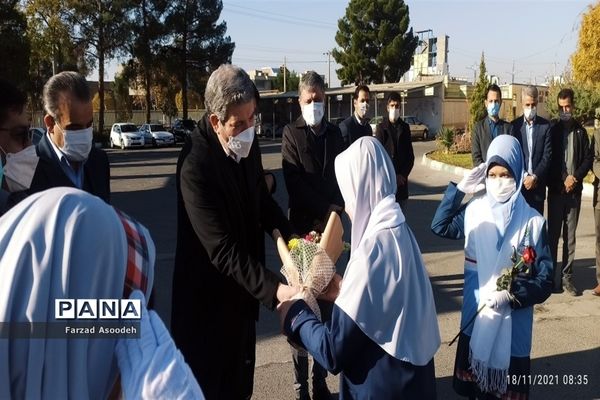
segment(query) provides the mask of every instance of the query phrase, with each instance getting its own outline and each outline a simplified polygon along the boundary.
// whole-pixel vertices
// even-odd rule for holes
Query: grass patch
[[[430,159],[437,161],[447,164],[464,168],[469,169],[473,168],[472,163],[472,158],[470,153],[446,153],[442,151],[436,150],[436,151],[429,153],[428,156]],[[584,182],[587,183],[592,184],[594,180],[594,175],[592,171],[589,171],[587,175],[584,179]]]
[[[428,154],[428,157],[434,160],[447,164],[464,168],[468,169],[472,169],[472,158],[471,153],[446,153],[438,150]]]

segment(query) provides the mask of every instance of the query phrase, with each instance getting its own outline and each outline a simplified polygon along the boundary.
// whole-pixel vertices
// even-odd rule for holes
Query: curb
[[[469,170],[461,167],[455,166],[430,159],[428,156],[430,152],[423,154],[420,165],[426,166],[433,170],[447,172],[455,175],[462,178]],[[593,185],[588,183],[583,182],[583,186],[582,197],[591,198],[593,197],[594,189]]]

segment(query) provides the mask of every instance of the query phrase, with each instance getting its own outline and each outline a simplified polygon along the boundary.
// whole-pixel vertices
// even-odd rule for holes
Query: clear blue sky
[[[545,76],[562,73],[576,47],[581,17],[592,0],[535,0],[531,1],[503,0],[406,0],[410,13],[410,24],[414,31],[432,29],[435,36],[445,34],[449,36],[449,63],[451,75],[472,79],[473,71],[469,66],[478,66],[481,52],[484,51],[488,74],[499,75],[501,83],[510,82],[510,72],[515,61],[515,82],[543,82]],[[335,39],[338,21],[345,13],[348,1],[342,0],[224,0],[222,19],[227,22],[227,33],[236,44],[233,56],[233,63],[247,69],[281,65],[285,55],[289,69],[300,72],[313,69],[327,77],[328,71],[327,56],[323,54],[336,46]],[[331,59],[331,74],[333,86],[340,84],[334,70],[340,67]],[[114,64],[106,78],[112,79]]]

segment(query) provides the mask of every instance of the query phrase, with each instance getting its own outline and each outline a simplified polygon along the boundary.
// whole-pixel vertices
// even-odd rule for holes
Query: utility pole
[[[473,85],[477,84],[476,83],[476,73],[478,68],[476,64],[472,64],[474,65],[468,66],[465,68],[473,70]]]
[[[331,86],[331,67],[330,69],[331,61],[331,51],[326,51],[328,52],[323,53],[323,55],[327,55],[328,59],[328,80],[327,85],[330,90]],[[331,119],[330,106],[330,96],[327,96],[327,103],[328,121],[332,120]]]
[[[287,92],[287,80],[286,75],[287,77],[287,71],[286,58],[284,55],[284,64],[283,73],[284,93]]]

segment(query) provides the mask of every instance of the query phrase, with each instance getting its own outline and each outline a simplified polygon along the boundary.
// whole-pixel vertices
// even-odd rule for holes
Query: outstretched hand
[[[323,300],[331,302],[335,301],[339,295],[343,279],[338,273],[335,273],[332,278],[330,282],[323,293],[321,293],[318,297],[319,300]]]

